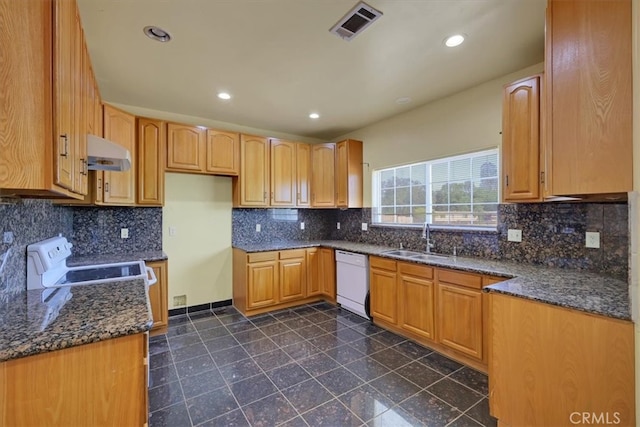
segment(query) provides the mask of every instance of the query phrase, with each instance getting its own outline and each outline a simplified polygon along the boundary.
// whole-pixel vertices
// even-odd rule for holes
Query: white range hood
[[[90,170],[123,171],[128,171],[131,167],[131,156],[129,151],[120,145],[100,137],[88,133],[87,138],[88,168]]]

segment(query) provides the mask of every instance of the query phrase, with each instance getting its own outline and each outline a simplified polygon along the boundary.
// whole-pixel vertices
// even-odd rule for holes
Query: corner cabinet
[[[3,56],[0,66],[4,104],[0,116],[2,135],[0,142],[0,195],[49,196],[61,195],[78,199],[87,192],[86,135],[87,131],[87,90],[95,81],[92,73],[75,0],[62,0],[22,1],[0,0],[0,26],[3,30]]]
[[[550,0],[547,9],[545,60],[547,136],[550,154],[551,174],[551,193],[556,196],[582,196],[625,193],[632,190],[632,23],[631,0],[593,1],[571,0]]]
[[[130,153],[131,157],[131,168],[127,171],[118,172],[104,171],[102,184],[102,203],[106,205],[124,205],[128,206],[135,205],[136,201],[136,186],[137,174],[136,151],[136,123],[135,116],[104,103],[103,110],[104,116],[103,120],[104,134],[104,138],[120,145],[127,149]]]
[[[336,201],[337,207],[344,208],[361,208],[363,201],[363,150],[362,141],[349,139],[336,143]]]
[[[168,261],[155,261],[153,262],[147,262],[146,265],[152,268],[157,279],[156,283],[148,287],[148,292],[151,308],[153,320],[152,335],[167,333],[166,332],[168,325]]]
[[[158,120],[143,118],[137,118],[137,164],[138,168],[136,200],[138,205],[153,206],[164,206],[164,177],[166,142],[166,123]]]
[[[147,334],[140,333],[44,353],[0,363],[0,422],[4,426],[145,426],[148,421],[147,388],[148,356]]]
[[[507,202],[524,201],[528,202],[541,200],[541,182],[543,182],[544,173],[541,169],[540,134],[540,104],[541,74],[520,80],[505,86],[503,94],[503,109],[502,142],[503,200]]]

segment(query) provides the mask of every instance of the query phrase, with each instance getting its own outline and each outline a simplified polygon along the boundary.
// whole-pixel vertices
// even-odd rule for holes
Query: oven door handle
[[[151,267],[145,266],[145,267],[147,274],[147,280],[146,278],[147,286],[149,286],[154,284],[157,282],[157,278],[154,271]],[[149,279],[149,274],[151,277],[150,281]]]

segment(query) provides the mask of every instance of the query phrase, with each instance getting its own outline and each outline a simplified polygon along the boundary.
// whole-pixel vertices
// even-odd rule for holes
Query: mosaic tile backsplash
[[[0,275],[0,302],[5,302],[8,296],[17,294],[26,290],[26,249],[29,244],[56,236],[60,233],[67,236],[71,235],[73,216],[71,209],[67,207],[54,206],[49,200],[24,199],[22,200],[10,201],[6,204],[0,204],[0,232],[3,237],[6,232],[13,233],[13,242],[9,245],[0,240],[0,255],[10,251],[3,271]]]
[[[596,203],[562,204],[547,203],[542,204],[505,204],[499,206],[498,229],[494,231],[434,229],[431,234],[435,252],[451,254],[455,246],[458,255],[494,259],[509,260],[533,264],[586,270],[608,274],[623,280],[628,280],[628,204],[606,204]],[[298,219],[282,220],[274,218],[273,209],[233,209],[233,243],[266,242],[276,239],[285,240],[312,240],[319,239],[342,240],[399,247],[401,242],[406,249],[425,251],[425,242],[421,237],[421,228],[368,227],[368,231],[361,231],[361,223],[371,223],[371,209],[366,209],[297,210]],[[601,246],[598,250],[584,247],[586,231],[600,231]],[[509,228],[522,230],[523,241],[519,243],[507,241],[507,232]],[[305,230],[300,230],[298,224],[305,221]],[[259,223],[262,229],[258,234],[254,227]],[[335,227],[338,221],[341,226],[340,231]]]

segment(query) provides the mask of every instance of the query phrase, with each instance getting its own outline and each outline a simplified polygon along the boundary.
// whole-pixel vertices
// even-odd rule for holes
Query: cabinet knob
[[[102,190],[102,179],[100,178],[98,178],[97,182],[98,182],[97,186],[98,190]]]

